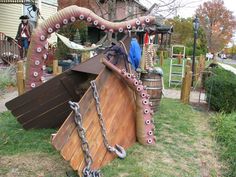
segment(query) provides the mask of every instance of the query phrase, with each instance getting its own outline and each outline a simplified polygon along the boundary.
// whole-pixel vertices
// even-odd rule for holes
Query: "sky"
[[[198,2],[190,4],[189,6],[183,8],[178,11],[178,15],[182,16],[183,17],[190,17],[194,15],[195,11],[198,7],[199,5],[204,3],[205,2],[207,1],[205,0],[199,0]],[[227,9],[233,12],[234,16],[236,16],[236,1],[234,0],[224,0],[224,3]]]
[[[173,16],[176,15],[178,15],[185,18],[194,16],[195,12],[195,11],[199,6],[205,2],[209,1],[210,0],[177,0],[182,2],[182,4],[189,4],[182,8],[178,9],[176,14],[173,14]],[[227,9],[233,12],[233,14],[235,17],[236,19],[236,0],[224,0],[224,4]],[[154,4],[152,3],[157,3],[161,1],[168,2],[172,0],[165,0],[167,1],[161,0],[139,0],[142,4],[149,8],[150,7]],[[236,42],[236,33],[234,33],[234,35],[232,39]],[[170,17],[172,16],[167,16]],[[229,46],[231,45],[230,43]]]
[[[188,17],[192,17],[194,15],[195,11],[198,7],[199,5],[205,3],[203,2],[207,2],[207,0],[181,0],[182,2],[182,4],[189,4],[184,7],[177,10],[177,15],[181,15],[180,16],[185,18]],[[224,1],[226,8],[234,12],[234,16],[236,17],[236,0],[224,0]],[[159,1],[160,3],[160,0],[139,0],[141,3],[148,7],[149,7],[154,3],[156,2],[158,4]],[[167,2],[169,1],[164,1]]]

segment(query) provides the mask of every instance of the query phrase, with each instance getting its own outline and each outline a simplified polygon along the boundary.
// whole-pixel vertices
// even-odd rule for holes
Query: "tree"
[[[192,40],[193,37],[192,22],[191,23],[192,19],[191,18],[185,19],[186,18],[181,18],[178,16],[177,16],[172,19],[168,19],[168,21],[166,23],[169,25],[173,25],[174,31],[172,38],[173,42],[176,44],[182,44],[184,45],[190,41],[188,40]]]
[[[192,23],[193,19],[191,18],[187,18],[187,19],[177,16],[172,19],[168,19],[166,22],[166,24],[171,25],[173,25],[174,32],[172,35],[172,43],[175,44],[181,44],[186,46],[186,55],[192,55],[193,43],[193,33],[194,35],[193,29],[193,25]],[[196,55],[205,54],[207,49],[206,41],[206,37],[203,28],[202,30],[201,26],[198,32],[198,37],[196,49]]]
[[[236,26],[236,22],[232,11],[228,10],[224,5],[224,1],[222,0],[211,0],[213,1],[209,1],[205,2],[201,5],[199,7],[196,11],[196,15],[198,16],[200,20],[200,24],[204,31],[206,35],[207,43],[209,52],[214,53],[215,53],[223,49],[225,45],[229,43],[233,35],[233,31],[234,31]]]

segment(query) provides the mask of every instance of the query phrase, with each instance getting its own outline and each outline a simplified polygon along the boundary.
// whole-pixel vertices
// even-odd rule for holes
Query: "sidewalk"
[[[6,106],[5,108],[5,103],[13,99],[18,96],[18,92],[17,91],[13,91],[15,92],[12,92],[5,94],[1,96],[0,97],[0,112],[8,111],[7,110]],[[174,99],[180,99],[181,90],[169,89],[165,89],[164,92],[164,97]],[[199,94],[201,94],[197,91],[191,91],[190,98],[190,102],[194,103],[198,103],[199,101]],[[202,92],[200,102],[202,103],[206,103],[205,98],[205,94],[203,93]]]
[[[13,99],[18,96],[18,92],[16,91],[12,91],[14,92],[10,92],[0,96],[0,113],[8,110],[7,109],[5,106],[5,103]]]
[[[200,102],[202,103],[206,103],[205,98],[205,93],[201,93],[201,96],[200,94],[198,91],[191,91],[190,96],[190,102],[194,103],[198,103],[199,101],[199,94],[201,97],[200,98]],[[165,89],[164,92],[164,97],[174,99],[180,99],[181,91],[182,90],[169,89]]]

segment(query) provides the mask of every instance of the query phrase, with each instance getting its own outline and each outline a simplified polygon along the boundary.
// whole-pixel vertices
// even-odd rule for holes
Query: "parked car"
[[[227,59],[226,54],[222,53],[221,55],[220,53],[220,58],[223,59]]]

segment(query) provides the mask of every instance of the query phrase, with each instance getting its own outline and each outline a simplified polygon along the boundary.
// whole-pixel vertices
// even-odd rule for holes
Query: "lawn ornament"
[[[26,85],[29,91],[24,94],[5,104],[12,112],[25,129],[36,128],[52,128],[60,126],[59,130],[52,136],[51,143],[64,159],[69,162],[72,168],[85,176],[100,176],[99,168],[105,165],[118,156],[123,159],[126,155],[125,150],[134,144],[137,138],[142,145],[151,145],[155,144],[153,113],[146,88],[142,83],[132,72],[128,67],[124,69],[128,62],[126,55],[119,55],[120,47],[125,51],[129,51],[130,37],[126,36],[119,44],[118,50],[114,50],[109,60],[104,59],[108,53],[103,52],[76,66],[57,76],[41,85],[40,77],[42,77],[41,68],[43,64],[46,51],[45,46],[48,35],[65,25],[76,20],[85,20],[103,30],[124,31],[142,25],[146,25],[154,23],[155,17],[143,17],[125,22],[114,23],[106,21],[87,9],[75,6],[71,6],[60,11],[54,16],[47,20],[34,31],[28,55],[28,64]],[[104,66],[100,61],[103,58]],[[34,75],[35,71],[39,74]]]

